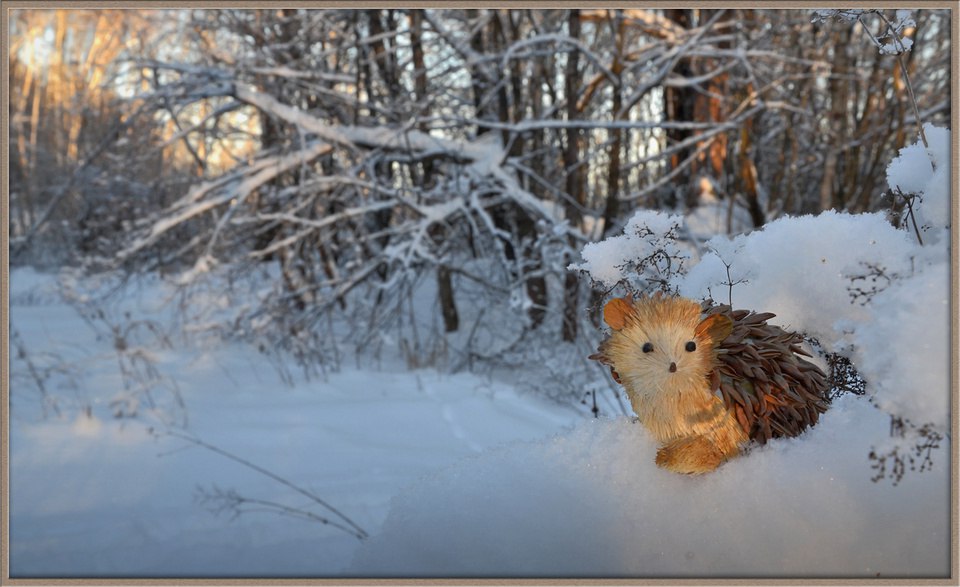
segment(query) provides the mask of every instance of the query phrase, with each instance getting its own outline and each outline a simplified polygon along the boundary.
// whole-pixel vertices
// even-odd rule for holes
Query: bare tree
[[[269,352],[292,352],[310,372],[338,361],[340,342],[377,349],[389,330],[398,335],[413,365],[449,360],[454,367],[532,355],[534,348],[583,345],[595,334],[588,311],[601,296],[565,269],[585,242],[616,232],[635,207],[692,209],[707,190],[727,205],[729,231],[735,210],[747,211],[754,227],[781,215],[826,209],[875,210],[896,205],[881,192],[882,164],[915,133],[917,118],[942,123],[947,115],[946,11],[920,10],[902,35],[932,49],[896,57],[871,50],[870,39],[882,33],[881,10],[854,23],[816,22],[807,11],[752,9],[322,9],[285,8],[276,10],[206,9],[185,12],[161,37],[177,44],[144,43],[127,75],[136,80],[134,97],[101,96],[123,108],[121,127],[104,130],[102,121],[114,114],[53,117],[59,130],[43,127],[66,91],[48,86],[20,60],[25,50],[13,51],[14,118],[11,124],[14,234],[17,247],[88,201],[85,172],[115,156],[112,177],[153,163],[143,202],[126,213],[78,215],[97,226],[97,260],[104,266],[175,273],[185,287],[213,272],[237,284],[268,274],[269,293],[236,310],[223,331],[254,340]],[[40,188],[39,158],[49,133],[49,153],[77,177],[55,187]],[[105,206],[117,201],[122,186],[113,186]],[[56,68],[69,70],[65,48]],[[904,106],[911,89],[919,108]],[[116,34],[138,39],[133,26]],[[336,333],[338,322],[351,325],[346,334]]]

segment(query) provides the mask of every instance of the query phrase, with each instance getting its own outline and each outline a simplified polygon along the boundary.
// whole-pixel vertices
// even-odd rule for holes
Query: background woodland
[[[884,168],[900,148],[915,140],[919,121],[944,125],[949,116],[949,12],[919,9],[905,25],[892,11],[866,11],[851,19],[819,18],[809,11],[756,9],[390,10],[261,9],[208,11],[16,10],[11,12],[10,225],[12,265],[75,266],[88,271],[174,275],[187,290],[213,271],[237,286],[259,271],[273,281],[270,291],[215,324],[219,335],[255,340],[267,353],[292,352],[308,374],[339,362],[339,341],[367,350],[398,339],[410,366],[441,365],[456,370],[491,362],[513,368],[531,363],[536,349],[572,342],[577,357],[592,344],[602,292],[568,269],[583,245],[618,233],[637,208],[689,213],[711,204],[722,232],[741,233],[780,217],[831,210],[900,212],[905,200],[885,191]],[[921,49],[891,56],[875,46],[896,29]],[[338,317],[346,317],[350,332],[331,337]],[[435,303],[417,305],[415,293],[425,291]],[[682,230],[674,237],[696,244],[697,236]]]

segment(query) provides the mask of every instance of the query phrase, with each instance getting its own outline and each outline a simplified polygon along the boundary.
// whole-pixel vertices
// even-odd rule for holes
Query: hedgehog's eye
[[[648,342],[647,342],[643,345],[642,350],[645,353],[649,353],[653,351],[653,347],[652,343]]]
[[[692,352],[696,350],[696,343],[693,341],[688,341],[685,346],[685,350],[688,352]]]

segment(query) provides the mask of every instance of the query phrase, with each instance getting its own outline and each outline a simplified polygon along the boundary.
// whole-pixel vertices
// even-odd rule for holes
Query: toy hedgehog
[[[764,444],[771,437],[796,436],[808,426],[814,426],[829,402],[827,379],[821,369],[800,357],[809,355],[800,348],[802,337],[765,322],[775,314],[754,312],[677,297],[664,296],[658,293],[651,297],[613,299],[604,306],[603,316],[613,332],[590,358],[610,366],[614,379],[626,389],[635,413],[660,444],[656,459],[657,465],[678,473],[698,474],[711,471],[734,456],[751,440]]]

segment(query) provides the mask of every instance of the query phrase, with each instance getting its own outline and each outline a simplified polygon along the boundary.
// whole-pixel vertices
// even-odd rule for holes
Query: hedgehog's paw
[[[658,450],[655,462],[658,466],[677,473],[686,474],[702,474],[715,470],[726,458],[715,444],[703,436],[695,436],[676,440],[663,446]]]

